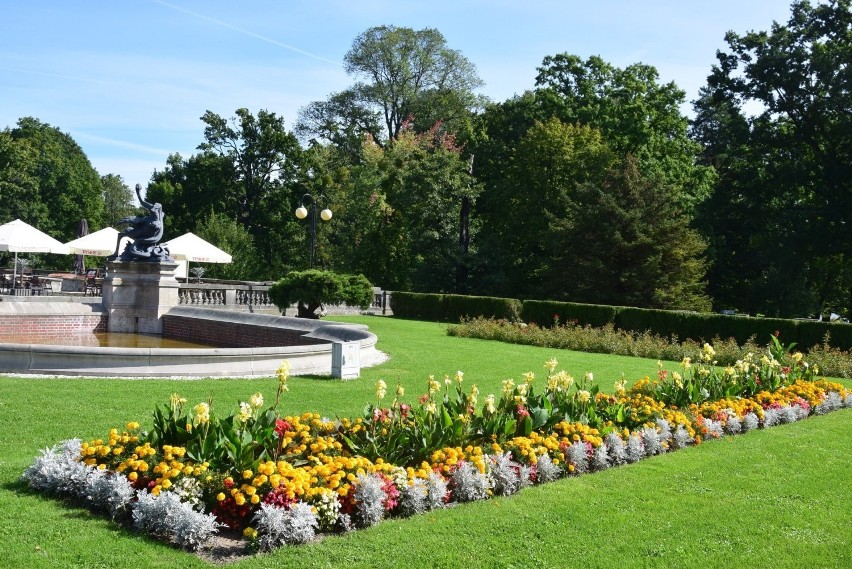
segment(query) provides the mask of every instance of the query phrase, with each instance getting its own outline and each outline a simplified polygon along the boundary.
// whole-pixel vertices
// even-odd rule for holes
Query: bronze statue
[[[141,195],[141,185],[136,183],[135,190],[141,205],[151,213],[147,215],[126,217],[120,220],[117,224],[130,224],[118,236],[115,253],[106,260],[161,262],[171,260],[168,249],[158,244],[163,235],[164,226],[163,222],[164,216],[162,205],[158,203],[151,204],[143,199]],[[119,257],[120,242],[123,237],[129,237],[133,239],[132,243],[128,243]]]

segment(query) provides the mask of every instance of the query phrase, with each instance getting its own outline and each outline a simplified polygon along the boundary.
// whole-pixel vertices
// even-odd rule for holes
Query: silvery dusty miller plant
[[[545,483],[554,481],[561,477],[563,472],[559,465],[554,464],[551,458],[547,453],[538,458],[536,465],[536,478],[539,483]]]
[[[683,425],[678,425],[673,433],[672,438],[672,444],[674,448],[679,449],[685,448],[694,442],[692,437]]]
[[[613,465],[620,465],[626,463],[626,451],[624,441],[618,433],[612,432],[607,435],[604,443],[607,448],[610,460]]]
[[[356,482],[356,490],[354,496],[356,507],[355,523],[360,527],[369,527],[381,521],[384,515],[384,503],[386,499],[386,495],[383,488],[384,480],[377,474],[359,476]]]
[[[447,481],[440,474],[430,471],[428,481],[427,506],[429,510],[433,510],[445,507],[448,494],[448,488]]]
[[[456,500],[460,502],[470,502],[487,498],[490,487],[490,483],[486,475],[482,474],[475,466],[468,462],[461,462],[451,477],[453,485],[453,495]]]
[[[637,433],[632,433],[628,438],[626,445],[625,454],[627,461],[631,463],[636,462],[643,458],[645,456],[645,452],[642,437]]]
[[[488,457],[488,461],[493,487],[494,494],[498,495],[507,496],[516,493],[520,488],[520,465],[510,459],[512,454],[508,453],[493,455]]]
[[[576,441],[568,447],[567,458],[570,464],[574,466],[573,474],[578,475],[582,474],[588,471],[588,466],[587,447],[585,443],[581,441]]]
[[[181,502],[179,496],[170,492],[164,492],[158,496],[143,491],[138,493],[138,501],[133,505],[132,514],[134,525],[137,529],[169,540],[186,549],[195,549],[211,538],[217,532],[220,525],[212,514],[205,514],[194,510],[190,504]]]
[[[69,439],[51,447],[41,450],[31,466],[26,469],[22,475],[22,479],[26,481],[30,487],[48,494],[67,495],[77,495],[72,480],[78,478],[83,474],[82,480],[85,480],[86,466],[76,460],[80,456],[81,439]]]
[[[315,537],[315,531],[318,526],[316,515],[312,511],[311,507],[303,502],[296,502],[287,509],[262,502],[260,509],[255,514],[253,519],[259,536],[258,545],[263,552],[288,544],[294,545],[307,543]]]
[[[400,516],[408,517],[426,512],[428,508],[428,500],[429,488],[426,479],[416,478],[409,484],[400,491],[399,503],[398,505]]]

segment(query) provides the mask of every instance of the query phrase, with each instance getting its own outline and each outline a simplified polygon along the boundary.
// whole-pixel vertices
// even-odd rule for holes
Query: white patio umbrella
[[[105,257],[111,255],[115,252],[117,238],[120,232],[112,227],[106,227],[97,231],[70,241],[65,244],[70,250],[74,254]]]
[[[180,260],[187,260],[187,276],[189,273],[189,262],[232,263],[232,256],[226,252],[190,232],[173,239],[164,244],[169,251],[171,257]]]
[[[19,252],[34,252],[64,254],[70,254],[69,248],[57,240],[19,219],[0,225],[0,251],[7,251],[15,253],[15,264],[13,270],[13,287],[16,280],[17,261]]]

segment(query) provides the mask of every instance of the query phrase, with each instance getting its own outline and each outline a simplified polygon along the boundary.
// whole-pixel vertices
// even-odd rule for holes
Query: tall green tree
[[[709,310],[712,304],[705,292],[706,263],[701,256],[706,246],[697,231],[688,227],[688,219],[681,210],[679,190],[655,176],[646,176],[640,170],[637,161],[628,155],[622,163],[612,168],[604,180],[580,183],[571,197],[565,217],[552,220],[551,232],[554,245],[549,265],[550,270],[542,279],[542,293],[550,298],[580,302],[670,309]]]
[[[156,172],[148,189],[149,197],[163,204],[166,215],[166,232],[196,231],[200,207],[228,217],[241,225],[252,237],[258,256],[259,278],[276,278],[288,270],[302,266],[304,231],[293,215],[306,185],[303,151],[294,135],[285,129],[283,118],[263,109],[254,115],[246,109],[237,109],[235,118],[226,119],[208,110],[201,118],[205,125],[204,140],[199,146],[200,153],[186,160],[177,155],[171,156],[165,172]]]
[[[513,147],[513,151],[504,165],[503,175],[495,179],[487,197],[490,208],[481,235],[485,234],[487,241],[481,245],[489,260],[481,269],[479,277],[490,291],[508,295],[540,295],[542,280],[552,270],[548,262],[556,253],[556,245],[551,235],[551,223],[566,216],[578,184],[601,180],[616,156],[604,142],[599,130],[587,126],[566,124],[552,117],[544,122],[536,122]]]
[[[714,266],[710,276],[711,290],[721,304],[731,307],[777,315],[802,316],[827,310],[848,311],[852,305],[852,276],[847,268],[852,257],[852,137],[852,68],[852,12],[849,0],[832,0],[814,5],[805,1],[794,2],[787,25],[773,23],[769,31],[726,34],[727,49],[719,52],[705,89],[695,103],[696,117],[692,135],[705,146],[704,160],[717,168],[720,178],[714,197],[701,212],[702,227],[710,238]]]
[[[404,128],[397,138],[384,148],[370,141],[365,143],[364,162],[352,170],[352,178],[343,196],[346,219],[337,230],[348,238],[338,249],[338,256],[347,260],[346,271],[363,273],[370,281],[388,289],[439,292],[457,291],[466,285],[459,267],[469,263],[470,254],[460,243],[463,204],[468,200],[475,200],[480,189],[469,173],[469,162],[451,136],[436,129],[420,134]],[[476,226],[467,229],[475,233]]]
[[[26,141],[35,154],[36,169],[32,172],[37,181],[40,200],[47,210],[47,214],[33,221],[42,230],[59,238],[70,239],[76,236],[76,228],[81,218],[101,219],[103,210],[102,186],[99,174],[92,166],[84,152],[71,136],[32,117],[26,117],[19,120],[16,128],[10,130],[12,139],[19,143]]]
[[[120,219],[132,215],[137,208],[135,201],[135,193],[124,181],[120,175],[112,174],[108,174],[101,177],[101,181],[103,189],[104,211],[102,225],[107,226],[115,226]]]
[[[661,84],[656,70],[640,63],[619,69],[594,56],[585,60],[573,55],[561,54],[544,58],[536,80],[536,88],[502,103],[491,105],[478,117],[469,148],[476,158],[474,172],[485,188],[474,212],[481,218],[483,243],[479,244],[482,293],[523,296],[540,295],[540,278],[553,243],[546,228],[552,219],[563,218],[564,206],[554,195],[570,196],[573,184],[599,180],[601,161],[584,159],[582,151],[559,152],[559,140],[578,127],[594,129],[598,141],[587,149],[589,153],[605,147],[611,159],[621,159],[630,153],[645,177],[656,177],[660,183],[675,189],[687,224],[698,204],[707,198],[715,180],[713,168],[696,163],[701,146],[688,138],[688,121],[680,110],[685,94],[672,83]],[[547,179],[553,172],[553,160],[557,160],[566,174],[553,183]],[[539,129],[535,137],[525,138],[533,127]],[[551,125],[547,130],[535,125]]]
[[[238,222],[224,214],[212,212],[196,227],[197,235],[232,255],[232,263],[226,264],[208,264],[205,268],[205,277],[212,278],[239,280],[252,280],[262,274],[258,269],[258,256],[251,236]]]
[[[154,173],[146,191],[146,200],[163,204],[165,214],[164,227],[164,235],[168,237],[176,237],[187,232],[197,233],[196,229],[199,222],[199,208],[203,207],[215,212],[226,213],[235,220],[239,218],[239,207],[233,163],[226,157],[208,151],[199,153],[185,159],[179,153],[168,156],[165,168]]]
[[[391,26],[377,26],[369,29],[357,37],[344,58],[345,70],[358,81],[350,88],[330,96],[327,101],[314,102],[301,111],[297,131],[302,135],[353,148],[353,141],[368,135],[380,146],[398,137],[406,123],[412,123],[417,133],[427,130],[440,121],[449,132],[457,133],[469,119],[471,110],[482,102],[472,91],[482,85],[474,65],[457,50],[450,49],[440,31],[428,28],[421,30]]]
[[[695,163],[701,147],[688,138],[688,121],[679,108],[685,101],[685,93],[672,82],[660,84],[658,71],[652,66],[639,63],[620,68],[607,63],[597,56],[589,57],[584,61],[576,55],[560,54],[545,57],[536,80],[539,95],[556,116],[566,123],[578,123],[598,128],[609,146],[620,155],[632,154],[645,172],[662,178],[679,190],[682,207],[689,214],[709,196],[714,178],[711,170]]]
[[[5,129],[0,134],[0,224],[19,218],[32,224],[41,224],[48,216],[48,209],[41,200],[36,172],[37,167],[36,152],[28,140],[17,140],[13,138],[10,129]]]

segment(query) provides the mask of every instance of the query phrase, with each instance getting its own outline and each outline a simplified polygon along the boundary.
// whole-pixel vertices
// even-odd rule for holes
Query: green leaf
[[[531,430],[536,430],[540,428],[546,424],[549,418],[549,414],[547,410],[543,408],[535,408],[530,411],[531,423]]]

